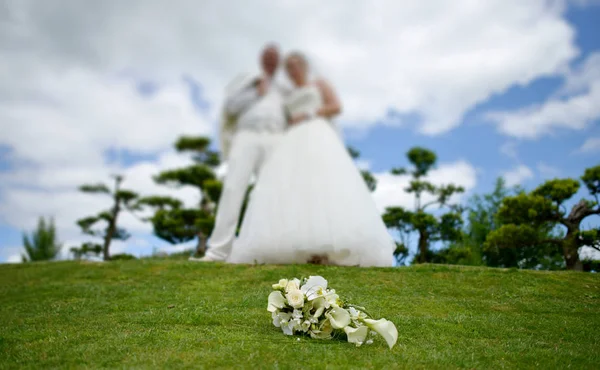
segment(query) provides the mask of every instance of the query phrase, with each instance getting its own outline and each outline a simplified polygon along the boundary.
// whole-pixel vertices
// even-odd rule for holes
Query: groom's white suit
[[[220,132],[221,138],[221,150],[228,166],[218,207],[214,229],[208,241],[207,259],[220,261],[225,260],[229,256],[235,236],[237,225],[246,191],[252,176],[257,175],[275,143],[279,139],[285,128],[286,122],[283,105],[283,89],[272,82],[262,96],[256,86],[256,81],[262,77],[255,74],[248,74],[238,78],[231,83],[226,90],[225,110]]]

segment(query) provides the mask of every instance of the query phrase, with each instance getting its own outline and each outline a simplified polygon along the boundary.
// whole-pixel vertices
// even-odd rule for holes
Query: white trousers
[[[253,175],[257,176],[277,141],[281,137],[281,133],[261,132],[243,130],[236,133],[232,141],[227,170],[218,206],[214,229],[207,243],[208,247],[206,255],[215,260],[225,261],[231,252],[231,251],[244,198],[251,179]]]

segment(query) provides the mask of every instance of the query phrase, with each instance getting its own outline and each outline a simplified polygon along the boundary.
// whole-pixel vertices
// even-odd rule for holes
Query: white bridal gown
[[[322,118],[316,118],[290,126],[262,169],[251,196],[239,235],[228,261],[234,263],[304,264],[315,255],[327,255],[330,263],[341,265],[380,266],[393,266],[393,253],[395,245],[384,224],[367,186],[332,123]],[[310,85],[294,90],[286,101],[286,106],[291,115],[313,111],[322,105],[322,97],[317,86]]]

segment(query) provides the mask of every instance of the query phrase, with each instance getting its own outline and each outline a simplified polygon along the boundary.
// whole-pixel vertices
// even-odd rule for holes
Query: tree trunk
[[[116,222],[115,221],[113,216],[113,220],[110,223],[105,236],[103,246],[103,260],[105,261],[109,261],[110,259],[110,255],[109,250],[111,241],[114,235],[115,227]]]
[[[106,234],[104,239],[103,252],[103,261],[110,261],[110,252],[109,250],[111,242],[116,232],[117,218],[120,211],[120,203],[117,199],[114,207],[112,216],[108,226]]]
[[[428,236],[427,232],[423,231],[419,231],[419,235],[418,248],[419,250],[418,263],[424,263],[428,262]]]
[[[578,249],[578,244],[576,239],[579,231],[578,228],[569,228],[565,237],[563,241],[563,255],[565,260],[566,266],[568,270],[573,270],[582,271],[583,267],[581,262],[579,258]]]
[[[197,235],[198,243],[197,241],[196,251],[195,253],[196,257],[202,257],[205,255],[207,247],[206,245],[207,239],[203,232],[199,232]]]
[[[115,176],[115,186],[113,195],[114,199],[114,204],[112,212],[112,216],[110,219],[109,224],[107,228],[104,240],[103,251],[103,261],[110,261],[110,254],[109,250],[111,242],[116,232],[117,218],[120,211],[120,207],[119,190],[122,180],[122,176]]]

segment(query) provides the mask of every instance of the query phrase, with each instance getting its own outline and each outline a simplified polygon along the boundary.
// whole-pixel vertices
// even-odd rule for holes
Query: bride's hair
[[[299,51],[292,51],[287,54],[285,58],[285,63],[290,59],[295,59],[299,60],[302,64],[304,68],[308,80],[316,80],[320,79],[320,75],[317,71],[314,61],[310,58],[304,53]]]
[[[289,53],[288,54],[285,59],[287,61],[290,59],[295,58],[301,61],[301,62],[305,68],[306,69],[308,69],[308,61],[305,55],[302,53],[298,51],[293,51]]]

